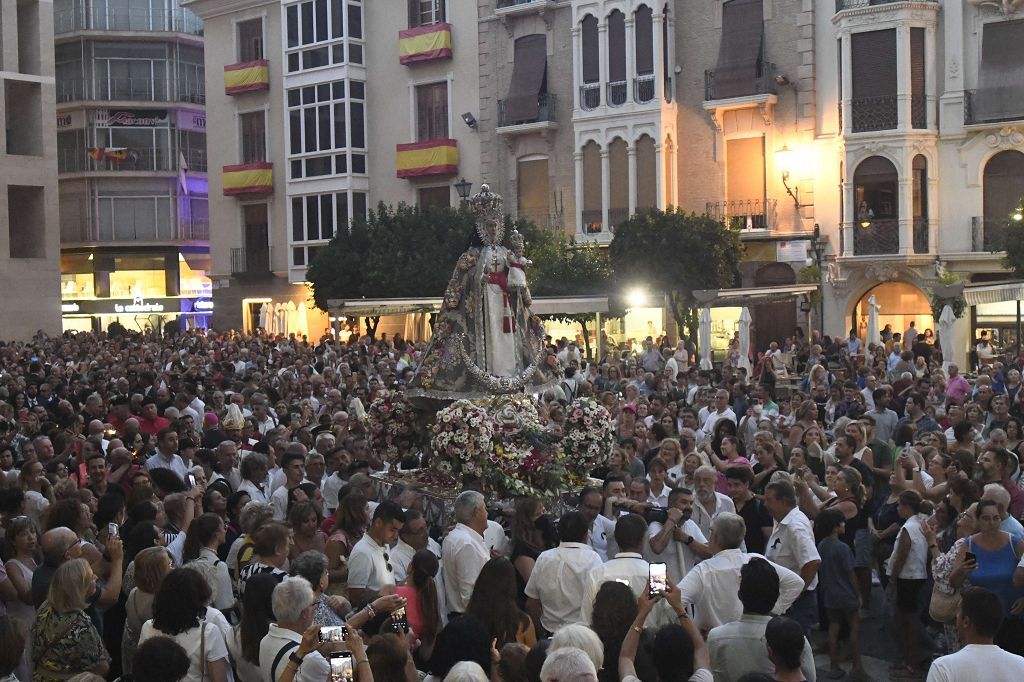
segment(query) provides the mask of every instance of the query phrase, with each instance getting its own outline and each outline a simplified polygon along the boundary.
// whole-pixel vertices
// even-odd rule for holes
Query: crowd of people
[[[301,339],[200,331],[169,338],[74,333],[0,345],[0,518],[3,534],[0,574],[0,680],[267,682],[499,680],[513,682],[816,680],[815,653],[827,654],[829,678],[868,679],[861,643],[866,629],[888,632],[899,644],[889,679],[970,680],[985,666],[987,680],[1024,680],[1024,490],[1019,483],[1022,446],[1020,365],[985,364],[969,381],[952,365],[946,372],[881,338],[846,366],[817,360],[822,348],[809,340],[805,370],[783,396],[770,347],[751,377],[734,363],[700,372],[688,346],[651,338],[635,351],[620,348],[589,364],[572,342],[551,342],[548,360],[562,380],[539,398],[544,428],[559,432],[572,399],[589,396],[605,406],[614,420],[614,450],[587,488],[560,501],[521,497],[505,508],[476,481],[465,481],[445,524],[428,517],[424,492],[413,485],[380,485],[374,475],[388,468],[368,438],[366,411],[377,392],[407,386],[425,347],[399,338]]]

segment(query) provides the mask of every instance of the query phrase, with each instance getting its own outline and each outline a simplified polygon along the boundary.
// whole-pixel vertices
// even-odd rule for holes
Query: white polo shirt
[[[267,635],[261,640],[259,660],[261,670],[265,680],[272,682],[277,682],[283,674],[288,661],[288,654],[297,652],[297,646],[301,641],[303,635],[281,627],[271,622]],[[294,682],[322,682],[330,678],[330,663],[315,649],[304,657],[294,678]],[[283,647],[290,642],[296,643],[295,647],[289,649],[281,658],[275,671],[276,679],[270,680],[271,668],[275,659]]]
[[[609,541],[614,539],[615,520],[611,519],[599,514],[594,521],[591,527],[589,537],[589,544],[597,553],[603,562],[608,561],[608,549]]]
[[[564,625],[584,622],[583,605],[589,574],[601,568],[602,562],[599,556],[589,545],[575,542],[562,542],[559,546],[541,553],[536,562],[525,590],[526,597],[540,600],[542,609],[541,624],[547,631],[554,632]]]
[[[673,537],[669,539],[668,543],[662,553],[655,553],[650,544],[650,540],[660,533],[664,527],[662,523],[654,522],[648,528],[647,556],[651,563],[665,562],[667,566],[667,577],[674,584],[678,584],[701,559],[692,548],[692,545],[687,545]],[[697,524],[692,519],[688,519],[679,526],[682,531],[693,538],[696,543],[707,544],[707,539]]]
[[[442,566],[446,598],[449,610],[456,613],[464,613],[467,607],[477,578],[482,568],[490,558],[490,553],[483,536],[465,524],[459,523],[445,538],[442,544]]]
[[[615,557],[610,559],[599,568],[589,573],[585,585],[582,614],[584,623],[590,623],[593,610],[593,603],[599,590],[604,583],[617,581],[626,582],[637,599],[646,586],[649,576],[649,564],[641,554],[629,552],[620,552]]]
[[[797,508],[793,508],[781,522],[777,522],[768,540],[766,555],[768,559],[798,574],[803,566],[812,561],[821,561],[814,540],[813,526],[806,515]],[[812,590],[816,589],[818,579],[816,574],[806,589]]]
[[[378,592],[386,585],[396,585],[390,558],[388,549],[378,544],[367,531],[354,546],[348,560],[348,586]]]

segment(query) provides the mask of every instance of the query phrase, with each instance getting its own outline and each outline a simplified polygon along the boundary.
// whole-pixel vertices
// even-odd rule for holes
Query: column
[[[607,106],[607,99],[606,90],[609,77],[608,58],[608,25],[606,20],[602,19],[598,27],[599,59],[599,71],[600,75],[599,94],[599,103],[603,103]]]
[[[581,106],[580,97],[580,89],[582,85],[582,52],[581,29],[579,24],[575,24],[571,32],[572,36],[572,54],[573,84],[572,88],[573,96],[573,106],[574,110],[579,110]]]
[[[635,46],[636,42],[634,13],[628,12],[624,23],[625,29],[626,77],[627,101],[636,101],[636,94],[634,90],[635,70]]]
[[[611,226],[609,219],[611,186],[610,171],[610,149],[607,141],[601,146],[601,170],[602,176],[601,180],[602,194],[601,198],[602,218],[602,232],[608,232]]]
[[[841,37],[841,73],[842,77],[841,88],[841,104],[843,112],[843,123],[839,132],[844,135],[852,131],[852,95],[853,91],[852,66],[852,55],[851,38],[849,32],[842,32]],[[847,212],[847,216],[852,215]]]
[[[665,74],[667,79],[666,86],[669,90],[665,93],[666,101],[672,102],[674,95],[674,70],[675,60],[674,56],[675,52],[675,21],[671,14],[667,17],[668,25],[668,43],[662,46],[667,55],[667,62],[669,66],[669,73]]]
[[[910,169],[909,164],[905,164],[899,183],[899,243],[898,254],[903,255],[913,255],[913,179],[909,177]]]
[[[837,249],[838,255],[844,257],[850,257],[854,255],[854,232],[857,228],[857,221],[853,199],[853,183],[845,180],[842,184],[842,200],[844,205],[843,212],[845,221],[839,226],[842,233],[842,246],[841,251]],[[849,178],[852,174],[852,169],[844,165],[844,169]]]
[[[902,130],[907,130],[911,128],[911,101],[910,68],[910,27],[904,23],[899,23],[896,30],[897,80],[897,129]]]
[[[664,194],[664,176],[663,147],[662,142],[656,142],[655,147],[656,173],[656,179],[657,209],[665,210],[666,204]]]
[[[630,140],[627,144],[628,174],[628,205],[629,215],[632,216],[636,211],[637,179],[637,163],[636,159],[637,151],[635,141]]]
[[[576,230],[577,234],[585,234],[584,228],[583,217],[584,185],[584,179],[583,152],[578,149],[573,153],[575,169],[575,202]]]
[[[653,50],[654,72],[654,100],[660,103],[664,96],[664,48],[663,33],[664,15],[658,12],[656,8],[652,16]]]

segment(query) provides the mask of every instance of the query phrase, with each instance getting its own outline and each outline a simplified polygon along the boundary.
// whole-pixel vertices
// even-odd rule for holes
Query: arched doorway
[[[879,331],[883,330],[887,324],[891,326],[891,331],[903,335],[913,320],[919,333],[924,333],[926,329],[933,329],[934,322],[930,303],[926,295],[914,285],[902,282],[891,282],[878,285],[866,292],[854,307],[852,325],[857,331],[858,336],[868,342],[880,342],[882,339],[866,339],[868,312],[868,300],[873,294],[879,307]]]
[[[861,162],[854,173],[854,255],[896,254],[899,250],[899,197],[898,193],[899,179],[897,169],[890,160],[879,156],[872,156]]]
[[[797,322],[796,304],[790,300],[776,303],[765,303],[754,306],[752,313],[754,331],[753,340],[755,349],[759,352],[767,350],[770,342],[775,341],[781,345],[786,338],[793,335]],[[756,287],[767,288],[796,284],[795,273],[791,267],[783,263],[770,263],[759,269],[755,276],[754,283]]]

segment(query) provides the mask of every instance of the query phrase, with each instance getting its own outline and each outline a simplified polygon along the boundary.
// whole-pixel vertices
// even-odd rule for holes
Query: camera
[[[664,507],[654,507],[643,511],[643,517],[648,524],[656,523],[665,524],[668,519],[668,509]]]

